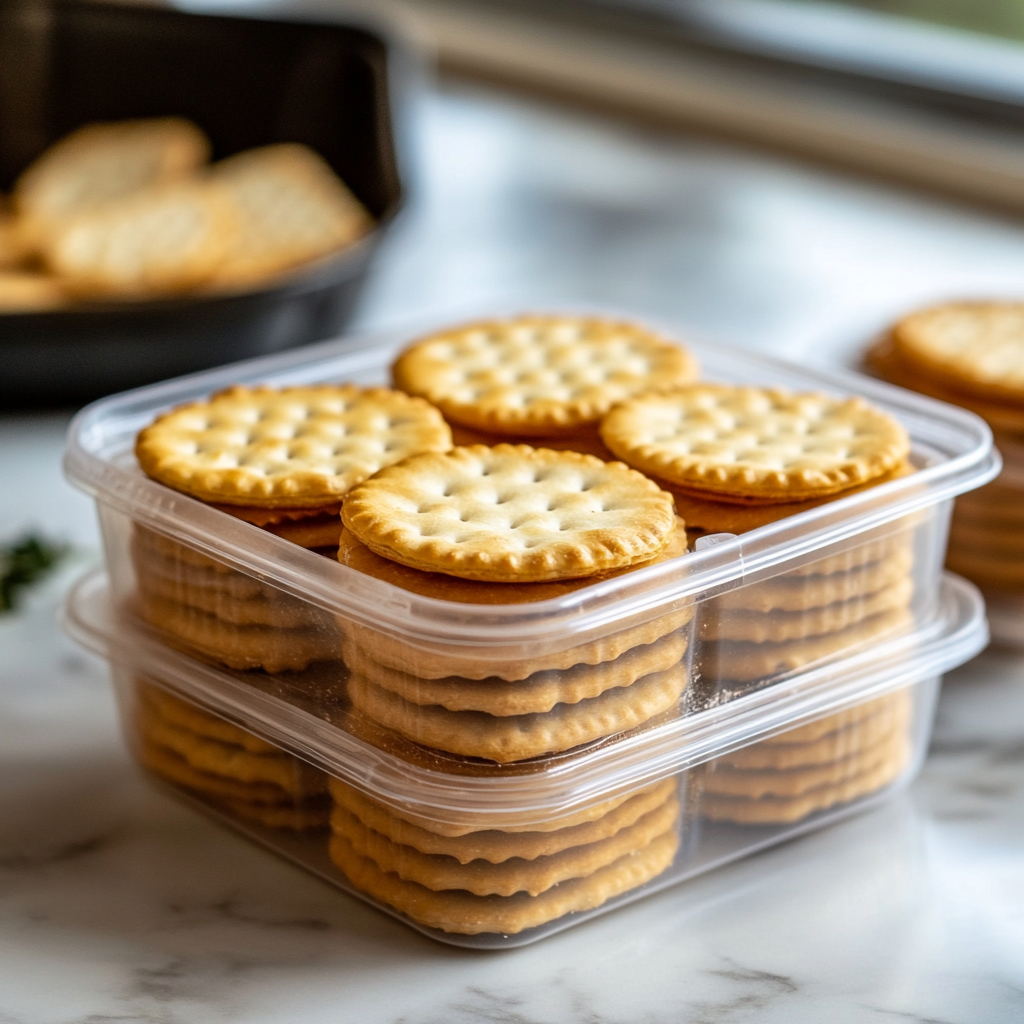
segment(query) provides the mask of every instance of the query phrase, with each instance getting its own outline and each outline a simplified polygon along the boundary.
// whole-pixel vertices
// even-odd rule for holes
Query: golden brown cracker
[[[784,572],[776,576],[742,586],[713,600],[718,614],[737,612],[758,613],[797,612],[822,608],[840,602],[846,602],[877,593],[908,578],[913,564],[913,553],[909,547],[895,549],[891,557],[852,568],[848,571],[821,575],[799,574]]]
[[[592,455],[606,461],[614,461],[615,457],[603,443],[596,425],[587,425],[571,433],[550,437],[530,437],[529,442],[532,447],[563,451],[574,451],[579,453]],[[451,422],[453,445],[461,447],[479,444],[489,446],[521,440],[508,433],[492,434]]]
[[[626,799],[592,820],[550,828],[551,822],[546,822],[544,830],[523,830],[512,832],[491,828],[453,836],[417,825],[395,813],[394,809],[369,798],[354,788],[332,786],[332,792],[339,805],[359,819],[364,825],[394,842],[426,854],[443,855],[464,864],[480,860],[499,865],[513,858],[530,860],[604,840],[631,826],[652,811],[675,799],[676,781],[669,779]]]
[[[285,630],[317,627],[320,622],[313,607],[294,599],[290,601],[268,599],[262,596],[248,599],[227,594],[219,590],[205,587],[194,587],[180,578],[176,580],[150,573],[138,573],[138,588],[145,600],[166,601],[213,616],[224,624],[247,627],[262,626]],[[324,614],[323,625],[327,627],[328,619]]]
[[[450,446],[450,431],[438,411],[423,401],[388,389],[326,384],[283,388],[236,386],[215,394],[207,401],[187,404],[162,415],[138,435],[134,452],[144,472],[170,487],[208,502],[272,508],[331,507],[356,484],[385,467],[418,452],[445,452]]]
[[[209,157],[209,142],[196,125],[181,118],[157,118],[92,124],[79,128],[50,147],[23,172],[15,185],[14,203],[32,237],[42,238],[74,218],[88,213],[161,183],[180,179],[195,172]]]
[[[304,831],[324,829],[328,826],[330,817],[330,806],[325,802],[315,802],[293,805],[270,805],[223,798],[218,800],[219,806],[228,813],[240,818],[272,828],[293,831]]]
[[[963,393],[956,383],[933,379],[919,367],[906,360],[896,351],[891,335],[886,334],[867,351],[866,360],[867,368],[888,382],[942,401],[968,409],[985,419],[994,429],[1017,433],[1024,433],[1024,409],[1009,402],[997,401]]]
[[[679,802],[673,797],[635,822],[607,838],[532,859],[511,858],[500,863],[477,860],[464,864],[449,856],[423,853],[411,847],[399,845],[369,828],[343,808],[337,806],[330,821],[334,834],[346,838],[355,852],[374,861],[381,869],[435,891],[456,889],[480,896],[512,896],[521,891],[536,896],[562,882],[588,876],[627,855],[645,849],[652,841],[674,828],[679,816]]]
[[[911,464],[905,462],[894,470],[864,484],[824,497],[804,501],[755,505],[743,505],[732,502],[710,500],[707,496],[676,487],[653,475],[656,483],[673,495],[677,514],[685,520],[691,529],[709,533],[729,533],[740,534],[790,517],[859,492],[908,475],[916,471]]]
[[[808,816],[877,792],[895,781],[907,766],[910,756],[910,744],[904,740],[890,749],[887,757],[874,766],[839,783],[827,783],[793,797],[764,796],[756,799],[707,793],[701,793],[698,799],[699,814],[709,819],[744,824],[791,824]]]
[[[580,427],[596,423],[613,404],[640,391],[690,381],[698,375],[695,359],[683,347],[639,325],[591,317],[527,315],[504,320],[484,321],[447,329],[419,340],[402,353],[392,368],[395,385],[406,392],[423,396],[438,406],[449,420],[469,428],[518,438],[549,437],[578,432]]]
[[[676,518],[675,529],[664,547],[649,561],[592,576],[569,580],[528,583],[492,583],[476,580],[466,580],[444,574],[410,568],[374,553],[348,530],[343,529],[337,555],[339,562],[365,574],[416,594],[441,600],[474,604],[519,604],[553,599],[645,567],[685,555],[687,551],[687,535],[682,520]]]
[[[953,302],[918,311],[903,318],[892,328],[891,337],[894,350],[902,360],[955,391],[976,396],[984,401],[1004,402],[1024,408],[1024,302]]]
[[[610,689],[631,685],[643,676],[670,669],[683,663],[689,641],[684,633],[677,632],[648,645],[634,648],[613,661],[595,665],[577,665],[568,670],[543,672],[512,682],[497,677],[480,680],[472,680],[455,677],[428,679],[399,672],[377,662],[371,654],[350,641],[343,641],[342,657],[351,672],[413,704],[439,706],[451,711],[477,711],[500,717],[549,712],[558,704],[575,704],[582,700],[596,697]]]
[[[141,298],[189,291],[209,278],[223,257],[235,226],[233,211],[219,190],[203,180],[184,180],[134,194],[122,202],[105,206],[53,228],[44,243],[44,258],[48,267],[58,276],[69,293],[88,298]]]
[[[794,393],[777,389],[692,383],[676,389],[639,396],[620,403],[601,422],[601,437],[612,452],[635,468],[686,489],[716,496],[718,501],[785,503],[838,493],[887,475],[905,462],[911,448],[906,430],[892,417],[860,398],[836,398],[816,393]]]
[[[825,732],[813,739],[798,740],[792,732],[736,750],[717,759],[718,764],[742,770],[781,770],[829,765],[891,740],[895,736],[906,732],[912,717],[912,702],[907,691],[899,691],[897,700],[881,704],[873,702],[864,709],[864,717],[835,728],[835,722],[848,720],[831,716],[816,723]]]
[[[599,821],[642,793],[662,793],[661,784],[638,791],[634,789],[609,796],[597,803],[590,802],[540,818],[536,810],[516,808],[492,808],[474,816],[471,824],[442,813],[441,817],[424,815],[422,806],[411,806],[395,801],[387,803],[388,813],[418,828],[442,837],[457,838],[498,830],[503,834],[538,833],[556,832]],[[332,777],[328,781],[330,792],[335,801],[359,816],[363,813],[369,799],[359,790],[340,779]],[[474,777],[495,777],[506,778],[518,773],[515,767],[508,768],[475,762],[466,766]]]
[[[833,656],[852,653],[866,644],[894,638],[912,627],[914,620],[912,613],[906,609],[897,609],[867,618],[840,631],[816,637],[775,643],[720,641],[704,643],[697,646],[694,657],[694,673],[709,682],[749,682],[801,669]]]
[[[477,446],[415,456],[353,488],[341,510],[345,527],[375,553],[413,568],[488,582],[534,582],[585,577],[652,560],[667,544],[677,525],[671,497],[638,473],[618,463],[605,463],[591,456],[511,445]]]
[[[56,309],[66,304],[68,297],[58,279],[48,274],[30,271],[0,270],[0,313],[35,312]]]
[[[200,736],[236,746],[257,754],[270,754],[279,752],[279,748],[235,725],[201,708],[195,704],[154,685],[137,681],[137,692],[141,703],[166,722]]]
[[[193,768],[202,773],[232,779],[245,784],[274,785],[296,800],[327,791],[324,773],[279,749],[271,753],[255,753],[243,747],[212,739],[170,723],[143,704],[139,707],[138,724],[142,735],[148,744],[158,746],[177,755]]]
[[[200,654],[238,670],[261,669],[271,673],[303,670],[314,662],[337,659],[338,638],[329,628],[285,629],[259,625],[240,626],[178,603],[140,593],[139,609],[144,619],[181,643],[188,652]]]
[[[914,592],[913,579],[905,573],[903,577],[874,592],[826,605],[789,611],[778,609],[767,612],[754,611],[718,605],[716,601],[707,602],[698,621],[698,635],[704,642],[729,641],[778,644],[837,634],[871,618],[909,606]]]
[[[239,227],[210,285],[217,288],[237,288],[261,285],[284,272],[351,245],[370,231],[374,224],[368,212],[322,158],[306,146],[284,142],[246,151],[215,164],[209,176],[225,191],[238,214]]]
[[[672,669],[644,677],[627,687],[620,687],[572,705],[559,705],[550,713],[499,717],[473,711],[452,712],[439,707],[415,705],[355,674],[349,678],[349,695],[354,708],[418,744],[466,756],[507,763],[571,749],[591,741],[632,729],[659,714],[677,706],[689,676],[684,664]]]
[[[655,840],[643,851],[632,853],[584,878],[565,882],[535,897],[523,892],[510,897],[491,896],[482,897],[457,890],[436,892],[383,871],[372,860],[360,856],[344,837],[333,836],[330,845],[331,858],[356,889],[401,912],[419,924],[457,934],[515,934],[575,912],[580,912],[598,907],[613,897],[637,888],[664,872],[672,863],[680,842],[676,831],[669,831]]]

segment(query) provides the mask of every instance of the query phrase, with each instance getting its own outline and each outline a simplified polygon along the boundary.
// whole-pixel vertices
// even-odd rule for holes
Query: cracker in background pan
[[[232,205],[216,186],[200,181],[185,181],[140,192],[121,203],[111,204],[71,221],[47,241],[44,257],[50,268],[63,277],[69,290],[83,296],[140,297],[184,292],[209,279],[225,258],[235,227],[235,214]]]
[[[66,300],[65,294],[59,283],[51,276],[27,271],[4,272],[0,269],[0,312],[36,311],[55,308],[64,304]]]
[[[295,144],[280,144],[247,151],[214,165],[210,176],[228,195],[237,212],[238,228],[211,285],[228,288],[260,284],[287,270],[352,244],[372,228],[371,217],[321,157],[306,147]]]
[[[23,217],[29,234],[39,241],[72,218],[94,211],[105,204],[158,184],[191,174],[209,158],[209,142],[197,126],[183,118],[170,117],[156,119],[90,124],[78,129],[49,148],[22,174],[15,186],[14,201],[17,212]]]

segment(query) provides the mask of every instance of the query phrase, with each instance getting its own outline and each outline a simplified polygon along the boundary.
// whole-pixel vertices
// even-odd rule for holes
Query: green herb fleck
[[[30,535],[17,541],[0,547],[0,613],[15,609],[24,590],[40,580],[56,567],[68,552],[68,547]]]

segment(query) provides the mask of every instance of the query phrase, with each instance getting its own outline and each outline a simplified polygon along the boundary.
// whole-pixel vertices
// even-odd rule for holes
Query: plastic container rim
[[[732,701],[670,721],[526,774],[489,777],[450,774],[410,764],[281,699],[263,693],[223,671],[164,645],[160,640],[112,610],[105,571],[96,568],[82,577],[69,593],[61,618],[64,631],[91,651],[172,686],[178,693],[228,717],[379,799],[403,803],[445,821],[499,810],[555,817],[571,808],[653,783],[721,755],[837,711],[946,673],[982,651],[990,639],[983,600],[976,586],[951,573],[944,572],[936,618],[903,637],[802,673]]]
[[[902,419],[913,438],[920,471],[737,536],[723,535],[719,544],[545,601],[527,604],[474,606],[416,595],[305,550],[145,477],[130,458],[131,439],[157,412],[236,383],[294,384],[347,378],[386,368],[393,353],[430,327],[356,335],[265,358],[248,360],[103,399],[81,410],[69,428],[64,468],[69,481],[102,503],[166,535],[328,611],[411,638],[468,647],[485,647],[570,636],[607,627],[629,616],[654,616],[670,606],[703,600],[744,585],[747,576],[833,545],[984,484],[998,474],[1001,464],[988,426],[974,414],[846,371],[806,370],[769,356],[686,339],[704,366],[733,367],[733,376],[767,378],[766,383],[788,381],[791,388],[817,388],[868,398]]]

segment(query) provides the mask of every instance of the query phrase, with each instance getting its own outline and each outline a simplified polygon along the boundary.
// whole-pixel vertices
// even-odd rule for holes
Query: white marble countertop
[[[122,746],[104,666],[59,635],[54,616],[67,581],[98,554],[90,503],[61,482],[58,465],[65,417],[55,414],[0,419],[0,539],[34,525],[76,543],[75,563],[34,593],[19,613],[0,617],[0,1024],[202,1024],[206,1022],[410,1024],[713,1024],[720,1022],[997,1024],[1024,1021],[1024,657],[991,651],[947,678],[930,757],[916,785],[882,809],[749,859],[525,949],[485,954],[439,946],[236,837],[152,789],[134,769]],[[1024,279],[1024,227],[962,209],[719,147],[612,128],[507,101],[461,93],[429,101],[423,199],[404,229],[407,245],[384,263],[362,313],[363,324],[382,324],[485,302],[605,301],[623,304],[749,344],[833,361],[897,309],[946,291],[1007,291]]]

